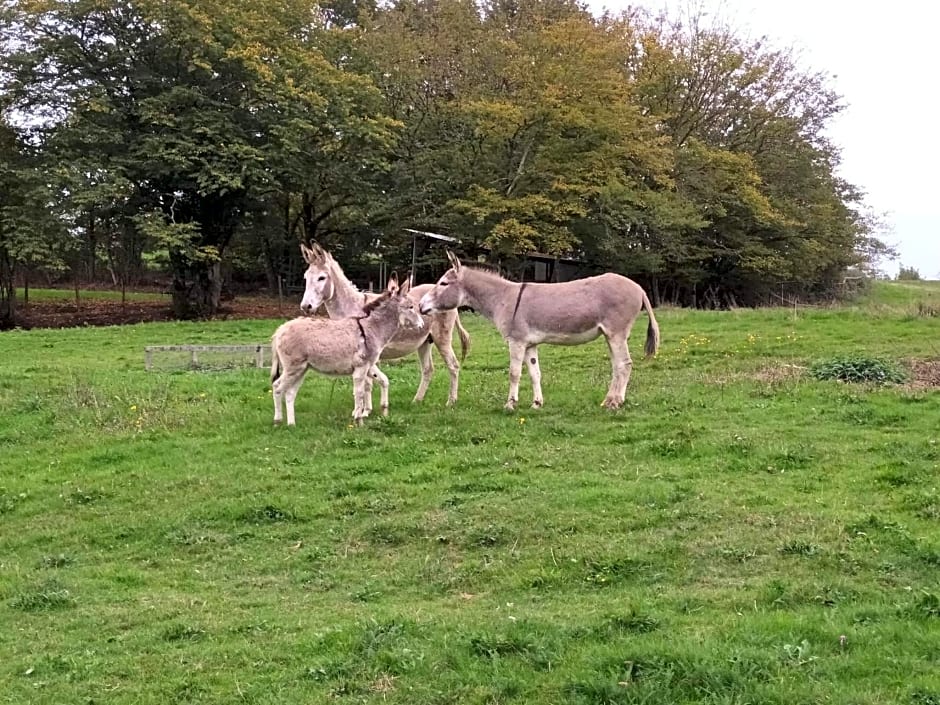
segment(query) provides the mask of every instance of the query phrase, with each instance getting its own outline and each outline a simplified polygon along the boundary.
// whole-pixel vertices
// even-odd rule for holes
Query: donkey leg
[[[274,414],[273,425],[280,425],[283,421],[283,399],[284,399],[282,383],[284,377],[278,377],[277,379],[273,380],[271,385],[272,389],[272,395],[274,406]]]
[[[282,411],[283,401],[283,394],[280,390],[279,380],[272,383],[272,394],[274,406],[274,417],[273,421],[274,425],[280,425],[283,421],[283,415]]]
[[[381,412],[383,416],[388,416],[389,406],[389,382],[388,378],[375,364],[371,369],[369,374],[370,380],[368,394],[368,408],[371,413],[372,407],[372,384],[371,380],[375,380],[378,384],[380,388],[380,398]]]
[[[452,330],[447,332],[446,336],[434,337],[434,343],[437,348],[447,367],[450,375],[450,390],[446,406],[452,406],[457,402],[458,396],[460,364],[454,352],[452,345]]]
[[[524,357],[526,349],[525,344],[510,341],[509,346],[510,359],[509,376],[509,394],[505,409],[509,411],[515,410],[518,401],[519,389],[519,385]]]
[[[421,379],[416,393],[413,402],[422,402],[425,396],[433,373],[434,367],[431,352],[430,344],[426,340],[418,346],[417,351],[421,375]]]
[[[282,389],[286,406],[287,426],[295,426],[295,416],[294,403],[305,376],[306,369],[302,368],[299,373],[285,374],[278,382],[283,384]]]
[[[371,368],[362,367],[354,370],[352,375],[354,392],[354,409],[352,414],[354,421],[357,425],[362,425],[363,421],[369,414],[369,410],[368,406],[371,405],[371,391],[369,379],[369,372]]]
[[[361,392],[361,407],[365,412],[365,417],[371,414],[373,407],[373,398],[372,394],[373,390],[373,385],[371,373],[365,378]]]
[[[626,334],[614,336],[607,336],[612,368],[612,378],[607,395],[602,405],[609,409],[619,409],[624,402],[626,390],[632,371],[632,361],[627,344],[628,330]]]
[[[537,346],[533,345],[525,349],[525,360],[531,380],[533,389],[533,397],[532,408],[541,408],[543,405],[543,398],[541,384],[541,376],[539,363]]]

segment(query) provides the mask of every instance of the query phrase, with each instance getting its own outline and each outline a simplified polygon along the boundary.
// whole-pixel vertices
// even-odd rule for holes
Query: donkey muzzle
[[[429,303],[429,294],[425,294],[419,302],[419,311],[422,315],[426,315],[430,314],[433,310],[433,306]]]

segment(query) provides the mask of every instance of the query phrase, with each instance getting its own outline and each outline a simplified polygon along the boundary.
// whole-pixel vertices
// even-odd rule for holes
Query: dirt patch
[[[940,359],[916,359],[908,361],[907,366],[911,376],[911,380],[908,385],[914,389],[940,389]]]
[[[911,380],[903,386],[910,389],[919,390],[940,389],[940,359],[913,359],[903,362]],[[784,383],[798,380],[806,375],[808,368],[803,366],[791,364],[764,367],[749,377],[759,382],[773,386]],[[717,382],[725,382],[729,380],[717,380]]]
[[[722,374],[706,374],[701,380],[706,384],[720,386],[743,380],[754,381],[773,387],[798,380],[805,376],[807,368],[802,366],[790,364],[782,364],[773,366],[766,366],[755,371],[733,371]]]
[[[147,322],[170,321],[174,319],[169,300],[121,302],[117,301],[89,299],[76,306],[74,302],[52,301],[31,302],[17,311],[17,325],[22,328],[62,328],[67,327],[120,325]],[[277,300],[260,297],[237,297],[232,300],[224,302],[214,320],[245,319],[285,319],[299,315],[300,311],[295,302],[285,303],[279,307]]]
[[[781,365],[764,367],[754,375],[754,379],[760,382],[773,385],[796,380],[804,376],[807,370],[807,367],[791,364],[783,364]]]

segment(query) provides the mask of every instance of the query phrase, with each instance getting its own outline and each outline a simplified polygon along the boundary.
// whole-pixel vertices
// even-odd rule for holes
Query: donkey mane
[[[504,275],[500,269],[500,268],[494,265],[483,263],[461,263],[461,267],[497,277],[503,280],[518,283]]]
[[[379,296],[365,304],[364,303],[363,309],[364,317],[368,316],[390,298],[391,294],[390,292],[384,290]]]

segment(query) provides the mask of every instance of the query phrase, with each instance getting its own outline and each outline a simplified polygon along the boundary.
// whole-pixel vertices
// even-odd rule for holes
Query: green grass
[[[940,393],[907,387],[816,381],[807,372],[814,362],[850,354],[895,361],[940,357],[937,322],[884,285],[870,299],[846,308],[709,312],[660,309],[664,348],[654,361],[639,361],[643,320],[632,343],[637,360],[625,410],[601,410],[609,373],[605,344],[541,348],[546,408],[505,415],[507,354],[487,322],[464,316],[474,340],[456,409],[445,409],[446,375],[441,363],[424,405],[410,404],[418,378],[416,361],[383,366],[392,381],[392,416],[350,429],[351,385],[309,374],[298,400],[296,429],[273,428],[267,371],[246,368],[221,372],[143,371],[143,345],[164,343],[251,343],[268,338],[272,321],[154,324],[118,328],[10,331],[0,338],[0,702],[215,703],[335,702],[340,703],[940,703],[940,489]],[[524,378],[521,401],[532,398]]]
[[[934,317],[940,316],[940,280],[921,280],[919,281],[874,281],[869,289],[860,297],[859,302],[861,306],[870,310],[883,310],[900,312],[912,315],[922,315],[926,313]]]
[[[30,287],[29,292],[29,302],[70,301],[74,302],[75,294],[74,289],[70,288],[52,289]],[[79,293],[80,301],[120,301],[123,296],[120,290],[98,290],[80,289]],[[155,292],[135,292],[127,291],[126,296],[126,301],[169,301],[169,296]],[[17,291],[17,299],[22,303],[25,291],[20,287]]]

